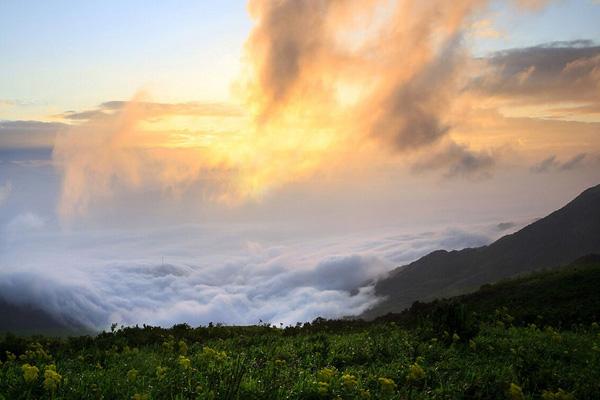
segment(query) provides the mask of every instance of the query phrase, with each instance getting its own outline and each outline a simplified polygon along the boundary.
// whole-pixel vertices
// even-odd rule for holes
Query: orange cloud
[[[318,175],[322,177],[352,165],[367,171],[383,164],[412,165],[414,170],[443,170],[446,176],[486,177],[494,163],[494,153],[485,150],[505,143],[487,143],[483,133],[515,141],[514,124],[533,125],[528,121],[508,120],[498,112],[501,97],[527,97],[532,88],[539,91],[535,96],[548,93],[572,93],[562,84],[585,72],[584,86],[596,81],[595,70],[597,61],[591,53],[557,66],[538,57],[534,63],[521,62],[536,51],[501,53],[487,60],[474,60],[462,43],[462,34],[484,15],[488,0],[385,1],[381,0],[279,0],[250,0],[248,7],[255,24],[245,47],[244,73],[235,87],[241,106],[189,103],[176,104],[154,103],[140,97],[130,102],[107,102],[96,110],[65,113],[62,118],[83,121],[58,137],[55,147],[55,160],[63,174],[61,213],[66,216],[83,212],[96,200],[109,197],[122,188],[150,187],[177,193],[201,179],[211,200],[232,202],[258,198],[272,189]],[[558,74],[564,77],[564,82],[542,89]],[[211,121],[188,120],[183,118],[211,117]],[[474,71],[484,65],[477,79]]]

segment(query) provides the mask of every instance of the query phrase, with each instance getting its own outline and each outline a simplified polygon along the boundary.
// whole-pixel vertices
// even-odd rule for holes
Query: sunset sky
[[[229,323],[286,322],[358,313],[374,301],[368,281],[435,249],[483,245],[557,209],[587,187],[600,183],[600,2],[596,0],[486,0],[210,1],[44,1],[2,0],[0,12],[0,293],[14,301],[43,303],[51,311],[66,307],[96,328],[112,322],[168,324],[185,321],[201,323],[219,319]]]

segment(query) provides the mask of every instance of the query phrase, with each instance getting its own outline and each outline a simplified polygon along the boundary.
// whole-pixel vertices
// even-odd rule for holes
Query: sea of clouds
[[[310,321],[319,316],[329,318],[360,314],[379,300],[373,292],[373,282],[394,268],[439,248],[451,249],[482,245],[489,242],[498,229],[477,227],[479,234],[456,229],[416,233],[398,232],[364,233],[317,239],[297,239],[273,239],[278,228],[270,227],[267,239],[262,228],[243,226],[211,226],[187,224],[150,230],[132,230],[64,231],[46,227],[41,217],[29,213],[16,216],[3,227],[2,256],[0,271],[0,295],[9,302],[37,306],[60,318],[73,319],[91,328],[102,329],[112,324],[147,324],[167,326],[177,323],[196,325],[217,322],[229,324],[254,324],[260,321],[287,325],[302,321]]]
[[[323,196],[313,201],[306,195],[299,200],[298,192],[256,204],[239,215],[254,213],[253,219],[225,218],[234,211],[205,212],[203,217],[192,218],[195,196],[166,201],[159,194],[143,193],[136,197],[123,196],[105,205],[93,219],[69,226],[62,224],[55,211],[61,183],[53,168],[45,162],[25,163],[4,157],[0,171],[0,300],[40,308],[65,321],[74,321],[93,329],[106,329],[113,323],[128,325],[145,324],[168,326],[178,323],[196,325],[209,323],[254,324],[260,321],[285,325],[312,320],[317,317],[333,318],[360,314],[380,300],[373,291],[374,282],[396,267],[412,261],[436,249],[456,249],[483,245],[529,222],[499,224],[495,219],[443,222],[439,225],[415,225],[410,219],[401,223],[390,218],[394,213],[409,218],[411,213],[397,204],[374,207],[371,197],[342,194],[328,200]],[[355,225],[334,227],[336,221],[354,221]],[[363,221],[384,221],[371,226]],[[29,153],[20,158],[33,159]],[[365,202],[354,204],[357,197]]]

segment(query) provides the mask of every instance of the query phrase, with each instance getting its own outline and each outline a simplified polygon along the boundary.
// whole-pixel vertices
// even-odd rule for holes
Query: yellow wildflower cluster
[[[357,378],[353,375],[345,373],[342,376],[342,382],[344,386],[348,389],[352,389],[356,387],[358,383]]]
[[[541,398],[544,400],[575,400],[575,399],[574,395],[559,388],[558,391],[554,392],[547,390],[543,391]]]
[[[508,394],[510,399],[513,400],[524,400],[524,395],[520,386],[514,383],[511,383],[508,390]]]
[[[156,375],[159,380],[165,379],[164,378],[165,376],[167,371],[167,367],[157,366],[156,369]]]
[[[53,363],[45,367],[44,374],[44,387],[47,391],[51,392],[55,392],[57,390],[60,383],[63,377],[56,371],[56,367]]]
[[[227,356],[226,352],[213,349],[207,346],[204,346],[202,352],[203,357],[209,360],[220,361],[224,361],[227,357]]]
[[[415,363],[410,366],[408,376],[407,374],[407,379],[412,382],[414,382],[422,380],[425,376],[426,375],[424,370],[419,364]]]
[[[328,393],[329,389],[329,383],[320,381],[319,383],[318,381],[318,390],[319,394],[324,395]]]
[[[395,391],[397,386],[395,382],[391,379],[383,377],[379,377],[378,380],[382,392],[385,393],[389,394],[394,392]]]
[[[337,374],[337,370],[333,368],[322,368],[317,374],[318,379],[322,382],[330,382],[333,377]]]
[[[178,359],[178,364],[184,369],[188,369],[191,367],[191,363],[190,359],[182,355],[180,355]]]
[[[46,352],[42,345],[39,342],[35,342],[30,345],[28,350],[23,354],[20,355],[19,359],[23,361],[50,361],[53,357],[48,353]]]
[[[175,340],[171,337],[170,336],[169,340],[164,341],[162,344],[162,346],[165,351],[170,353],[173,352],[175,344],[174,341]]]
[[[137,378],[138,374],[138,372],[136,369],[132,369],[127,372],[127,380],[131,383],[135,382]]]
[[[188,351],[188,347],[185,341],[184,340],[180,340],[178,343],[178,345],[179,353],[182,355],[187,355]]]
[[[23,377],[25,381],[25,382],[29,383],[33,382],[37,380],[39,375],[39,369],[35,366],[31,366],[31,365],[27,363],[21,366],[21,368],[23,372]]]
[[[276,359],[274,362],[276,366],[281,367],[285,365],[286,363],[286,361],[281,359]]]

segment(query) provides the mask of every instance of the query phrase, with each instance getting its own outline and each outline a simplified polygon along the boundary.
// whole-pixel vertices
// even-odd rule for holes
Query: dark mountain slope
[[[0,296],[0,333],[8,332],[25,335],[41,334],[53,336],[62,336],[88,334],[90,331],[81,325],[74,321],[64,321],[55,317],[49,313],[33,306],[29,305],[17,305],[4,301]]]
[[[463,304],[469,312],[476,312],[482,319],[494,319],[496,310],[505,309],[514,319],[514,323],[521,325],[530,324],[560,326],[566,328],[575,323],[587,324],[597,321],[600,314],[600,255],[591,255],[578,259],[572,265],[539,272],[535,272],[516,278],[503,280],[495,284],[486,284],[477,291],[472,293],[426,303],[415,302],[411,308],[398,313],[391,313],[377,318],[377,320],[394,321],[408,327],[416,325],[428,315],[434,315],[437,310],[451,304]]]
[[[600,253],[600,184],[586,190],[564,207],[513,234],[505,236],[490,245],[477,248],[469,248],[458,251],[435,251],[410,264],[393,270],[388,277],[376,283],[376,294],[388,298],[362,316],[370,318],[392,312],[397,312],[408,307],[415,301],[431,300],[435,298],[452,296],[474,290],[483,284],[494,282],[507,277],[544,268],[550,268],[567,264],[577,258],[593,253]]]

